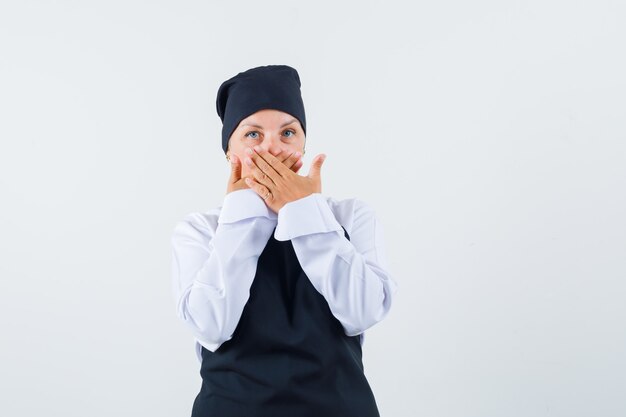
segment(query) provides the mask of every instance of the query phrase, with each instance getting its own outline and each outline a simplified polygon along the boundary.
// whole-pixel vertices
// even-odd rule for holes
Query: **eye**
[[[290,129],[289,129],[284,132],[286,133],[288,132],[293,133],[287,137],[291,137],[295,135],[297,133],[294,130]]]
[[[258,132],[256,131],[252,131],[247,133],[243,136],[247,137],[251,137],[249,135],[253,133],[258,135]],[[255,138],[259,137],[257,136],[258,137],[253,137]]]

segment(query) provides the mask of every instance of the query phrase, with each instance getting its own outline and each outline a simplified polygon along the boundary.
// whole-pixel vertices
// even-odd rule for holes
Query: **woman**
[[[365,376],[362,358],[364,331],[383,319],[389,311],[397,285],[388,272],[382,241],[382,230],[372,209],[359,199],[336,200],[321,194],[321,170],[324,154],[317,155],[307,176],[298,175],[305,149],[306,120],[297,70],[285,65],[268,65],[247,70],[225,81],[217,91],[217,111],[222,121],[222,147],[232,165],[223,206],[201,213],[191,213],[176,225],[172,239],[172,276],[177,315],[193,333],[203,384],[193,404],[192,417],[305,416],[379,416],[376,401]]]

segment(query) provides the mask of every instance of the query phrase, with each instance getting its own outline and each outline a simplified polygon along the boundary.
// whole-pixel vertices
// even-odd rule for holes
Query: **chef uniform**
[[[192,417],[274,417],[339,416],[379,417],[376,401],[365,376],[362,358],[363,331],[387,316],[397,285],[388,273],[381,242],[381,229],[371,209],[360,200],[350,199],[339,201],[315,193],[285,205],[278,214],[271,211],[253,190],[245,189],[228,193],[223,205],[213,211],[191,214],[178,224],[173,235],[173,282],[177,313],[196,335],[202,385],[192,406]],[[304,110],[299,92],[300,82],[295,68],[280,65],[253,68],[226,81],[218,92],[218,113],[224,122],[223,149],[227,149],[228,139],[240,120],[263,108],[276,108],[298,117],[304,129]],[[338,220],[345,221],[360,239],[353,243],[347,230]]]

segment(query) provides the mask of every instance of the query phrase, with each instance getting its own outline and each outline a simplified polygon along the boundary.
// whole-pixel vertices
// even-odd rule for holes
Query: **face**
[[[279,155],[282,151],[286,151],[281,160],[289,153],[297,151],[303,152],[306,138],[298,119],[289,114],[275,109],[262,109],[242,120],[230,137],[227,154],[231,155],[235,154],[242,163],[242,177],[252,176],[248,167],[244,162],[247,155],[245,149],[258,145],[275,156]]]

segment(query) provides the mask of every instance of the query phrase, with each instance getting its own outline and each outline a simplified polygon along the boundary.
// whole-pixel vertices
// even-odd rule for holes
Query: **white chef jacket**
[[[390,274],[385,253],[383,231],[373,209],[364,202],[355,198],[339,200],[316,193],[285,204],[276,215],[253,189],[245,188],[226,194],[222,206],[203,212],[191,212],[175,225],[171,240],[172,250],[171,273],[175,312],[194,336],[196,357],[202,363],[201,346],[213,352],[224,342],[231,339],[250,294],[250,289],[256,273],[257,262],[274,230],[274,239],[281,241],[291,240],[300,265],[314,287],[326,300],[332,313],[340,322],[347,336],[360,335],[360,344],[364,343],[364,331],[383,319],[390,309],[398,285]],[[345,228],[350,238],[346,239],[341,225]]]

